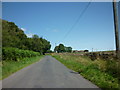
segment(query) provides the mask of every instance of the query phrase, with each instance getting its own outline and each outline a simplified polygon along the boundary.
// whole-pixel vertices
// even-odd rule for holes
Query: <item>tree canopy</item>
[[[37,36],[39,35],[33,35],[33,36],[32,38],[28,38],[24,32],[24,31],[17,27],[19,26],[15,25],[15,23],[6,21],[4,20],[2,20],[2,47],[13,47],[26,50],[32,50],[38,52],[40,52],[42,54],[46,53],[49,49],[50,51],[51,46],[50,42],[45,39],[42,39],[44,38]]]
[[[67,47],[62,44],[60,44],[54,48],[54,52],[62,53],[65,52],[72,52],[72,47]]]

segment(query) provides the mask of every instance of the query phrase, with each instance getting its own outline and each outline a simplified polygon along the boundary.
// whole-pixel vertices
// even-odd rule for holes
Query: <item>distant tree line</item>
[[[62,44],[60,44],[54,48],[54,52],[60,53],[67,52],[72,52],[72,47],[67,47]]]
[[[33,36],[32,38],[28,38],[24,32],[24,31],[17,27],[19,26],[15,25],[15,23],[6,21],[4,20],[2,20],[2,47],[12,47],[26,50],[30,50],[41,53],[42,54],[43,54],[50,50],[51,46],[50,42],[45,39],[42,39],[44,38],[37,36],[39,35],[33,35]]]

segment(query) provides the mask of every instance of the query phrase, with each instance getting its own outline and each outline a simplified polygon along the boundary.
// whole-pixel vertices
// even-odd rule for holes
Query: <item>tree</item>
[[[58,54],[59,53],[65,52],[65,48],[63,44],[59,44],[58,50]]]
[[[65,52],[72,52],[72,47],[65,47]]]
[[[84,50],[84,52],[89,52],[89,50]]]
[[[35,35],[32,36],[33,39],[38,39],[39,37],[39,36],[35,34]]]
[[[54,48],[54,52],[62,53],[63,52],[72,52],[72,47],[67,47],[62,44],[59,44],[59,46],[57,46]]]
[[[54,49],[54,52],[57,52],[59,47],[60,46],[56,46]]]
[[[13,47],[21,49],[30,50],[38,52],[42,54],[45,54],[49,49],[50,51],[51,46],[50,42],[45,39],[42,38],[37,35],[33,35],[33,37],[31,38],[27,38],[26,33],[25,35],[24,31],[17,27],[19,26],[15,25],[15,23],[6,21],[4,20],[2,20],[2,47]]]

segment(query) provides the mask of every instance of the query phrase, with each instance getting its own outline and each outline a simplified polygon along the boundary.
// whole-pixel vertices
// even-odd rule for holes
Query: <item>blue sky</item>
[[[79,21],[69,34],[68,32],[74,23],[75,23],[81,13],[88,3],[88,2],[63,2],[65,3],[59,2],[34,2],[36,3],[30,2],[23,3],[21,2],[16,3],[10,2],[3,3],[2,12],[2,18],[5,20],[11,21],[15,23],[19,28],[23,28],[25,32],[25,34],[29,36],[29,37],[34,34],[36,34],[46,39],[51,42],[52,47],[51,49],[53,50],[56,42],[56,45],[62,43],[66,46],[70,46],[75,50],[82,50],[86,49],[91,50],[99,51],[104,50],[111,50],[115,49],[114,27],[113,18],[113,14],[112,3],[110,2],[103,2],[96,3],[98,2],[92,2],[89,7],[80,19]],[[66,37],[65,38],[66,33],[68,33]]]

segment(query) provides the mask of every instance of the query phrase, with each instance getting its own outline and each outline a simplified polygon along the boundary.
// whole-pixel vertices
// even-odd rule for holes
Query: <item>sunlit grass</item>
[[[2,61],[0,61],[0,81],[2,78]]]
[[[85,56],[74,55],[64,54],[53,54],[52,56],[54,57],[66,66],[71,69],[77,72],[78,72],[87,79],[91,81],[99,87],[102,88],[118,88],[119,86],[118,80],[117,73],[116,73],[118,68],[117,66],[119,62],[120,61],[112,60],[113,61],[108,60],[104,60],[98,59],[93,61],[89,58]]]
[[[25,58],[21,59],[23,60],[18,61],[10,60],[6,60],[2,62],[3,66],[2,64],[2,77],[0,79],[3,79],[7,77],[17,71],[27,66],[40,60],[43,56],[35,56],[37,57]]]

